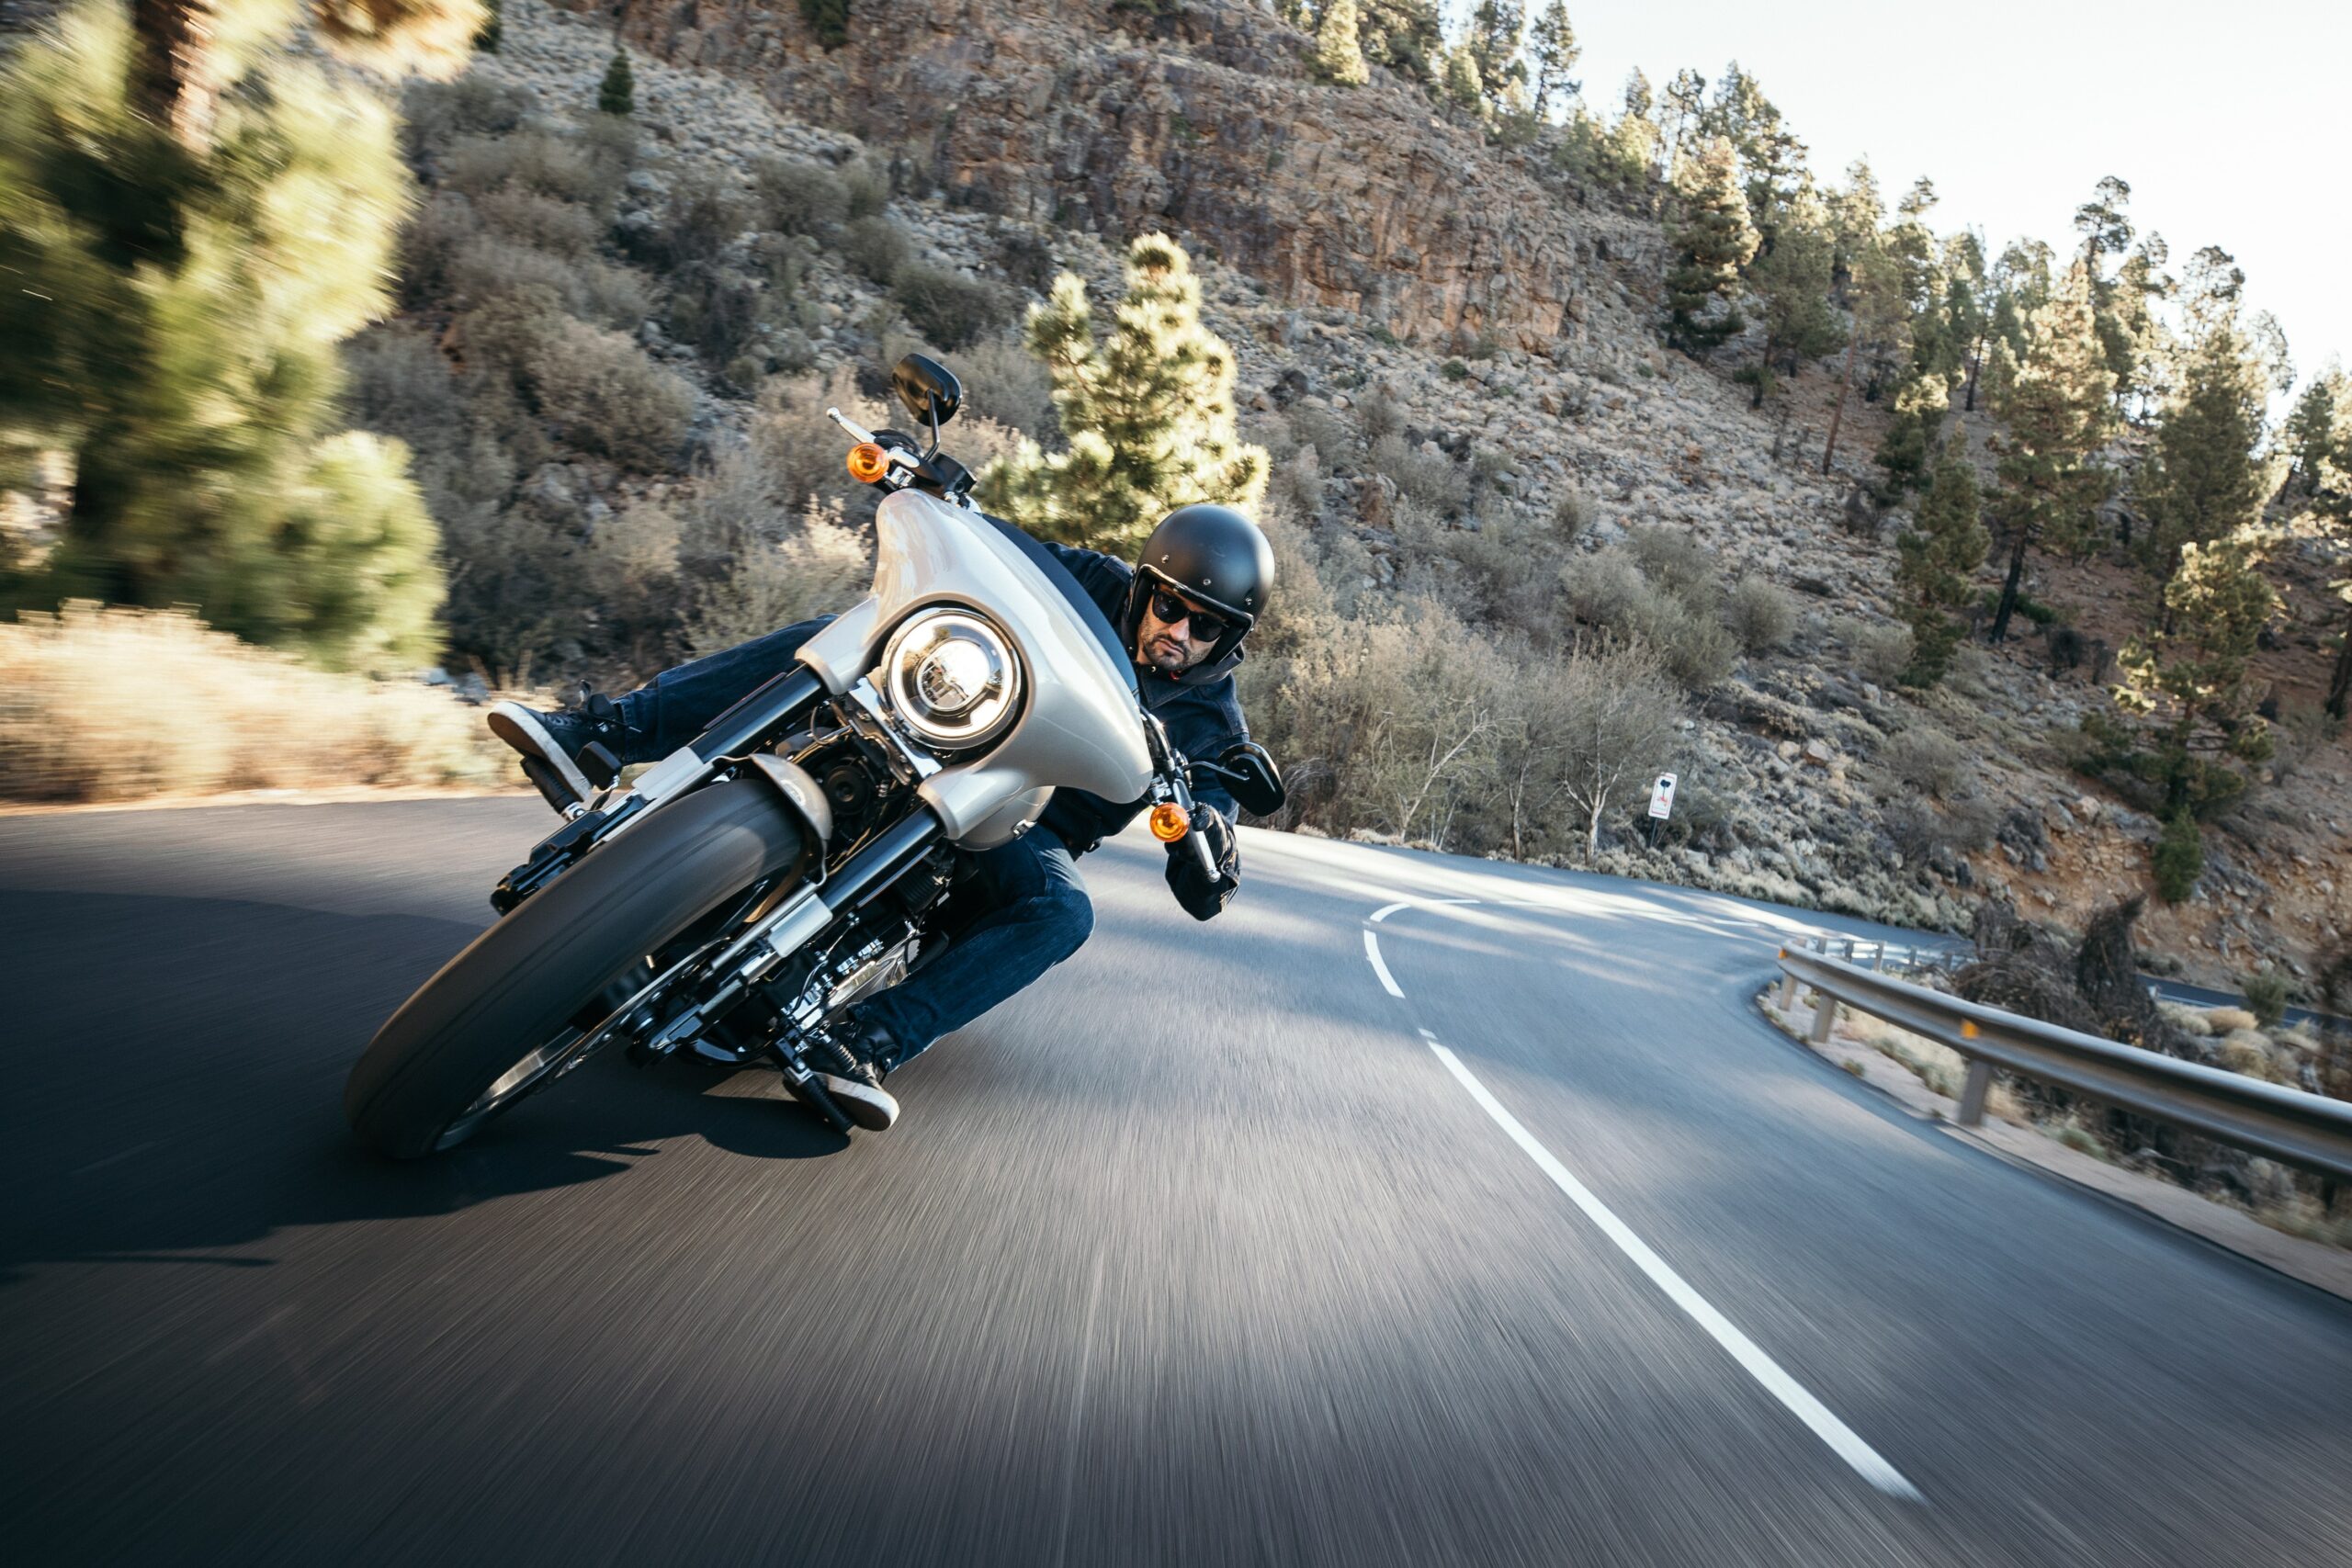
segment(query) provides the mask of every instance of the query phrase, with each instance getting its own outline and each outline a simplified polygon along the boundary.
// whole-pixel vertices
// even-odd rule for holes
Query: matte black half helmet
[[[1178,679],[1186,683],[1204,683],[1224,677],[1239,660],[1241,640],[1267,607],[1274,580],[1274,563],[1269,541],[1254,523],[1236,509],[1211,503],[1195,503],[1172,510],[1156,527],[1142,547],[1128,598],[1123,632],[1130,651],[1134,650],[1148,598],[1155,587],[1166,587],[1227,619],[1233,626],[1203,660]]]

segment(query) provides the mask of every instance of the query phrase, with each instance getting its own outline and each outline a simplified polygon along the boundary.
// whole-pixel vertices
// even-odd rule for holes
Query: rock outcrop
[[[1528,162],[1434,116],[1421,96],[1392,82],[1339,90],[1309,78],[1299,33],[1250,5],[1198,3],[1153,19],[1093,0],[897,0],[876,22],[856,21],[843,48],[823,51],[790,0],[588,0],[572,9],[613,19],[629,44],[673,64],[716,69],[752,84],[793,117],[840,128],[916,161],[952,200],[1030,221],[1091,228],[1111,241],[1163,227],[1255,277],[1289,303],[1336,307],[1430,347],[1485,337],[1543,354],[1579,337],[1597,278],[1594,240],[1621,260],[1645,245],[1640,230],[1611,215],[1573,211],[1540,184]]]

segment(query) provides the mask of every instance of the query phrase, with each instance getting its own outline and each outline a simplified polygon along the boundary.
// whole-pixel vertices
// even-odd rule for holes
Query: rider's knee
[[[1046,896],[1048,917],[1054,931],[1060,941],[1060,958],[1075,953],[1091,936],[1094,924],[1094,914],[1091,898],[1084,887],[1066,883],[1057,883],[1052,886]]]

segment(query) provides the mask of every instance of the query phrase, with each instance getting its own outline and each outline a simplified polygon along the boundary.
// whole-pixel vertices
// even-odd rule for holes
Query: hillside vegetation
[[[2244,312],[2231,258],[2210,247],[2180,261],[2133,225],[2120,179],[2091,191],[2069,244],[1987,243],[1939,213],[1926,181],[1889,200],[1864,165],[1823,178],[1758,81],[1741,71],[1578,95],[1567,13],[1486,4],[1451,38],[1419,0],[1303,6],[927,6],[623,7],[587,15],[511,0],[462,75],[402,88],[398,151],[412,189],[389,315],[343,345],[339,414],[396,453],[438,534],[445,661],[512,683],[583,679],[610,688],[857,592],[872,501],[842,473],[829,401],[878,423],[887,365],[922,345],[963,373],[970,399],[949,445],[1011,498],[1071,467],[1070,404],[1038,350],[1082,306],[1103,326],[1136,284],[1137,241],[1174,241],[1239,415],[1216,482],[1262,494],[1283,583],[1244,673],[1250,710],[1299,786],[1286,827],[1607,868],[1954,930],[1989,893],[2064,924],[2143,886],[2166,898],[2142,931],[2210,979],[2275,970],[2308,991],[2346,928],[2346,599],[2352,402],[2340,375],[2309,377],[2279,429],[2263,412],[2286,367],[2277,324]],[[1676,814],[1653,839],[1636,813],[1655,769],[1680,774]],[[26,479],[16,535],[36,554],[54,522]]]

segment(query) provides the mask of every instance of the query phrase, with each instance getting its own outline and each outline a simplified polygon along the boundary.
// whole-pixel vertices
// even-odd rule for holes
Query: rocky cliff
[[[1518,156],[1435,116],[1420,96],[1387,81],[1352,91],[1318,85],[1308,76],[1302,36],[1257,6],[1193,4],[1155,18],[1096,0],[902,0],[872,23],[860,12],[845,47],[822,51],[790,0],[589,0],[576,8],[614,21],[628,43],[671,63],[714,69],[752,85],[791,116],[839,128],[919,162],[952,202],[1035,222],[1090,229],[1112,240],[1161,227],[1261,280],[1288,303],[1334,307],[1425,344],[1483,336],[1545,354],[1587,339],[1591,313],[1615,305],[1595,273],[1596,255],[1641,247],[1645,236],[1619,219],[1563,209]]]

